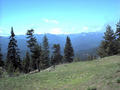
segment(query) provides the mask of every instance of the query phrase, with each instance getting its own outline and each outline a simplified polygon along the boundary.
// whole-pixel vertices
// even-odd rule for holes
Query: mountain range
[[[103,37],[104,33],[100,32],[90,32],[88,33],[71,34],[57,34],[59,35],[51,34],[46,34],[46,35],[48,39],[50,50],[51,52],[52,50],[53,43],[54,44],[60,44],[61,48],[61,52],[63,55],[65,43],[66,41],[66,37],[69,36],[71,40],[72,45],[75,53],[75,56],[81,57],[82,58],[86,56],[84,55],[91,54],[96,54],[96,50],[100,44],[103,39]],[[30,49],[28,47],[27,49],[26,35],[16,35],[17,43],[21,53],[19,54],[23,57],[25,56],[25,52]],[[1,36],[0,38],[0,42],[2,50],[2,52],[5,58],[7,51],[7,49],[9,41],[9,37],[5,36]],[[35,34],[35,36],[39,44],[42,44],[44,34]]]

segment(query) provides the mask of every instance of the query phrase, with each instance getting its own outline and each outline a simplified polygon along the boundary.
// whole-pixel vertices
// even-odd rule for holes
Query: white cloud
[[[61,28],[54,28],[49,32],[52,34],[62,34],[63,32],[62,33]]]
[[[6,31],[8,30],[5,28],[0,27],[0,36],[8,36],[9,35]]]
[[[95,30],[97,31],[99,31],[103,28],[101,27],[96,27]]]
[[[84,25],[83,30],[88,30],[88,28],[89,27],[85,26]]]
[[[44,34],[42,32],[38,32],[37,34]]]
[[[49,22],[48,19],[44,19],[43,21],[47,23]]]
[[[2,30],[0,30],[0,33],[2,33]]]
[[[86,26],[82,27],[82,32],[92,32],[101,31],[103,27],[104,26],[91,26],[87,27],[89,26]]]
[[[55,20],[43,19],[43,21],[47,23],[52,23],[57,24],[60,23],[56,20]]]
[[[73,27],[72,26],[72,30],[75,30],[77,28]]]

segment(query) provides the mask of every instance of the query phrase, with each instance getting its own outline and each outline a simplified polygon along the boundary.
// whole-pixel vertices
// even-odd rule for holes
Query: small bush
[[[120,83],[120,78],[118,78],[117,81],[117,83]]]
[[[2,73],[3,73],[1,69],[0,70],[0,79],[2,77]]]
[[[97,90],[97,88],[95,87],[90,87],[86,90]]]
[[[21,75],[20,71],[18,70],[20,69],[16,69],[15,72],[8,73],[9,77],[15,77]]]
[[[1,67],[0,68],[0,78],[4,78],[9,76],[8,75],[6,71]]]
[[[120,70],[117,70],[116,73],[119,73],[120,71]]]

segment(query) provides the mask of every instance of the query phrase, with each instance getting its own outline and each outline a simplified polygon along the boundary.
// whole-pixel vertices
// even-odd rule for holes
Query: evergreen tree
[[[25,38],[29,39],[27,41],[28,45],[27,45],[30,49],[30,51],[32,51],[34,47],[37,43],[37,41],[35,37],[34,36],[34,30],[32,29],[30,30],[28,30],[26,34],[28,36]]]
[[[116,34],[117,46],[118,50],[117,51],[120,55],[120,20],[116,25]]]
[[[120,20],[116,25],[116,36],[117,40],[119,40],[120,42]]]
[[[60,53],[60,45],[58,44],[54,44],[53,47],[53,54],[51,58],[51,64],[54,65],[61,63],[62,63],[62,55]]]
[[[108,55],[106,50],[107,46],[107,43],[104,41],[102,41],[100,46],[99,47],[97,51],[98,55],[102,58]]]
[[[25,70],[22,70],[26,73],[29,73],[30,71],[30,60],[31,62],[30,56],[28,50],[26,53],[26,56],[24,60],[23,61],[23,69]]]
[[[11,29],[11,35],[9,39],[10,39],[10,41],[8,45],[7,59],[6,64],[6,69],[7,67],[8,72],[13,73],[11,72],[15,72],[16,68],[17,69],[21,70],[21,63],[19,54],[19,50],[17,44],[17,40],[15,39],[15,35],[13,30],[13,26]]]
[[[106,28],[106,32],[104,34],[104,39],[101,44],[98,50],[98,55],[101,57],[109,56],[117,54],[117,47],[116,49],[117,44],[115,34],[113,30],[112,31],[111,26],[108,25]]]
[[[64,56],[65,62],[73,62],[73,60],[74,52],[72,47],[70,38],[67,36],[66,42],[64,50]]]
[[[20,57],[20,50],[17,46],[16,50],[17,52],[17,64],[18,68],[16,69],[21,72],[22,72],[22,68],[23,70],[22,65],[22,61]]]
[[[42,50],[40,45],[36,44],[33,50],[32,51],[32,57],[34,60],[32,61],[36,61],[32,63],[34,68],[39,70],[37,71],[41,71],[40,70],[41,65],[40,67],[41,63],[41,58]]]
[[[4,61],[2,59],[1,47],[0,48],[0,67],[3,67],[4,65]]]
[[[48,68],[50,65],[49,52],[49,46],[47,36],[45,35],[43,39],[43,43],[42,52],[42,60],[43,68]]]
[[[30,67],[31,65],[31,70],[33,70],[37,69],[36,63],[37,61],[35,57],[32,55],[34,55],[34,51],[36,44],[37,46],[37,41],[35,37],[34,36],[34,30],[33,29],[29,30],[28,30],[26,35],[28,36],[25,38],[29,39],[27,40],[28,46],[27,44],[28,48],[30,48],[32,60],[31,58],[31,62],[30,65],[31,63]]]

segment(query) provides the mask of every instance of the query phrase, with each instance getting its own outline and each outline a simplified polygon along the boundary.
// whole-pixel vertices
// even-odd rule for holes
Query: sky
[[[68,34],[73,33],[90,32],[105,31],[105,26],[108,24],[113,25],[111,26],[115,27],[115,25],[120,18],[120,0],[0,0],[0,35],[9,35],[12,27],[14,28],[14,31],[16,35],[21,35],[26,34],[27,30],[32,29],[34,29],[36,34],[46,33],[57,34]]]

